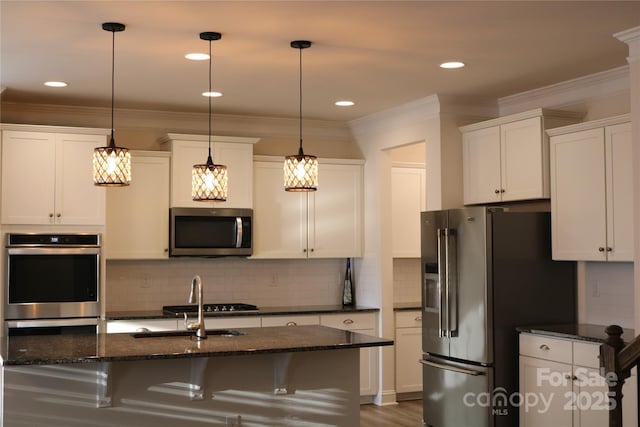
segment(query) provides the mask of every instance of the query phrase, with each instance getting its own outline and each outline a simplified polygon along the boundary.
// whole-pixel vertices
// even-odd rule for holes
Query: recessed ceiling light
[[[198,61],[204,60],[208,60],[209,59],[209,55],[205,53],[189,53],[185,55],[185,57],[186,59]]]
[[[445,62],[441,64],[440,65],[441,68],[448,69],[455,69],[464,67],[466,65],[462,62],[458,61],[451,61],[449,62]]]
[[[43,84],[46,86],[51,87],[55,87],[57,88],[62,87],[66,87],[67,85],[67,83],[66,82],[58,81],[48,81]]]
[[[336,101],[335,104],[337,106],[353,106],[355,103],[352,101],[344,100],[340,100],[342,101]]]
[[[222,95],[222,93],[221,92],[213,91],[211,92],[204,92],[203,91],[202,96],[209,97],[221,97]]]

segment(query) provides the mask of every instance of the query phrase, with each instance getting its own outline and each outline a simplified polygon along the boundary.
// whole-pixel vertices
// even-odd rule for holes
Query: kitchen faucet
[[[191,288],[188,302],[192,304],[196,302],[195,297],[195,291],[197,286],[198,292],[197,296],[198,312],[198,318],[197,322],[191,322],[187,324],[187,330],[196,330],[195,337],[199,340],[206,339],[207,337],[205,326],[203,311],[203,283],[201,277],[197,275],[193,277],[191,284]]]

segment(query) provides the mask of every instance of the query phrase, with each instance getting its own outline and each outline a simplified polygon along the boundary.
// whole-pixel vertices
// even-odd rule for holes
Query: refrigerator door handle
[[[448,370],[473,376],[477,376],[484,375],[484,373],[480,371],[453,366],[444,364],[437,363],[432,361],[422,359],[417,361],[422,364],[430,366],[440,369]]]
[[[445,298],[445,294],[443,291],[443,285],[445,285],[446,277],[446,264],[444,259],[445,255],[445,251],[443,248],[443,235],[445,230],[438,228],[437,231],[437,245],[438,279],[437,283],[438,301],[438,325],[439,337],[442,338],[447,336],[447,327],[444,320],[446,316],[446,312],[448,304]]]
[[[445,233],[446,283],[447,314],[446,323],[449,337],[454,337],[458,336],[457,317],[458,312],[457,307],[458,300],[457,295],[457,252],[456,233],[455,229],[446,229]]]

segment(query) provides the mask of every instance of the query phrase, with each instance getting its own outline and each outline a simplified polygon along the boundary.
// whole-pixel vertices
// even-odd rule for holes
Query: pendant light
[[[197,164],[193,166],[192,173],[192,199],[195,201],[226,201],[227,197],[227,183],[228,179],[226,166],[214,164],[212,159],[211,148],[212,96],[212,62],[211,41],[218,40],[223,36],[217,32],[202,32],[199,39],[209,41],[209,62],[208,125],[208,157],[205,164]]]
[[[316,191],[318,186],[318,162],[316,156],[308,155],[304,155],[302,144],[303,143],[302,136],[302,49],[311,47],[311,42],[304,40],[297,40],[290,43],[291,48],[300,49],[299,69],[299,135],[299,150],[297,155],[286,156],[284,166],[284,185],[286,191],[297,192],[307,192]]]
[[[124,31],[125,25],[120,23],[110,22],[101,24],[103,30],[112,32],[112,64],[111,95],[111,131],[110,142],[108,146],[95,148],[93,155],[93,180],[95,185],[111,187],[124,186],[130,185],[131,179],[131,158],[128,149],[123,147],[116,147],[114,139],[114,85],[115,41],[115,32],[119,32]]]

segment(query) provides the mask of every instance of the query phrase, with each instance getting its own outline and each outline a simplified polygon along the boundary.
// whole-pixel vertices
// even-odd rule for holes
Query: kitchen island
[[[359,348],[392,345],[393,341],[352,332],[314,325],[315,326],[250,328],[224,331],[219,334],[210,333],[207,339],[198,341],[189,336],[116,334],[3,337],[1,350],[3,387],[1,403],[3,426],[160,426],[169,425],[192,426],[269,426],[358,425],[359,413],[358,372]]]

